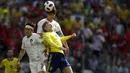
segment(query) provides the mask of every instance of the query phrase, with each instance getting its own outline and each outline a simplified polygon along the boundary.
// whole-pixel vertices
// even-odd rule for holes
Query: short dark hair
[[[29,22],[27,22],[26,21],[25,26],[28,25],[34,28],[34,24]]]

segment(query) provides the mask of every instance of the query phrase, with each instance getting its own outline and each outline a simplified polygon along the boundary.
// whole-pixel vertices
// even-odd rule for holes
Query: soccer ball
[[[55,7],[54,3],[51,1],[47,1],[46,3],[45,1],[44,7],[45,5],[45,9],[47,12],[51,12]]]

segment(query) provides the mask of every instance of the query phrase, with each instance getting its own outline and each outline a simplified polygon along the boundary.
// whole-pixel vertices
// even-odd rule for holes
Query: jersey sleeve
[[[63,33],[59,24],[60,23],[56,23],[55,27],[55,31],[59,36],[63,36]]]
[[[21,49],[25,49],[25,48],[24,45],[25,47],[24,39],[23,37],[22,42]]]
[[[44,20],[43,22],[42,20],[38,22],[37,27],[37,33],[42,33],[43,32],[42,27],[42,26],[44,22]]]
[[[60,37],[61,41],[63,42],[71,38],[73,36],[69,35],[71,36],[64,36]]]
[[[4,59],[1,61],[0,68],[4,68],[4,63],[5,63]]]
[[[35,37],[37,43],[42,43],[42,41],[41,36],[37,34]]]

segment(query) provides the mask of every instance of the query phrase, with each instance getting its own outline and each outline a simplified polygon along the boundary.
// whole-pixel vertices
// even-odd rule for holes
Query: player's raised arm
[[[25,42],[23,37],[22,42],[22,44],[20,52],[18,57],[19,63],[25,54]]]
[[[68,36],[64,36],[60,37],[61,41],[63,42],[71,38],[76,36],[76,34],[74,32],[73,34]]]

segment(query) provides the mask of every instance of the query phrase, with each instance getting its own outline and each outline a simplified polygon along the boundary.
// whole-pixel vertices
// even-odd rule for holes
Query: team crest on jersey
[[[30,44],[33,45],[33,39],[30,39]]]

